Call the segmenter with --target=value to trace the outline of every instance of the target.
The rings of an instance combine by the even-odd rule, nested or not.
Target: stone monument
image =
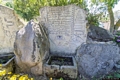
[[[66,79],[69,80],[73,80],[77,78],[78,77],[78,73],[86,77],[92,78],[93,76],[97,77],[101,76],[110,72],[118,61],[120,61],[120,53],[119,55],[120,50],[118,46],[113,42],[111,44],[112,37],[108,32],[102,29],[89,27],[88,31],[88,40],[86,41],[87,37],[86,24],[86,15],[84,10],[79,7],[75,5],[68,5],[66,6],[48,7],[44,7],[40,9],[40,15],[39,24],[32,21],[29,22],[26,27],[24,27],[17,32],[15,42],[14,49],[16,57],[15,59],[17,64],[21,69],[22,71],[32,73],[38,75],[43,74],[43,72],[49,77],[55,78],[53,77],[58,76],[59,73],[63,75],[59,77],[65,78],[63,77],[67,76],[73,79]],[[1,20],[7,21],[5,17]],[[105,36],[111,36],[106,38]],[[94,35],[91,33],[95,33]],[[5,26],[8,27],[9,29],[9,26]]]
[[[50,50],[51,54],[58,54],[56,55],[67,54],[65,55],[75,54],[75,52],[78,46],[79,46],[83,43],[86,42],[87,33],[86,32],[86,14],[84,10],[77,6],[73,5],[69,5],[67,6],[50,7],[45,7],[41,9],[40,10],[40,22],[47,28],[49,36],[50,46]]]
[[[86,43],[87,34],[86,29],[86,14],[84,10],[79,7],[75,5],[69,5],[65,6],[49,7],[45,7],[41,9],[40,10],[40,23],[45,26],[46,30],[47,28],[48,37],[50,44],[50,54],[55,57],[56,56],[65,56],[60,59],[63,60],[66,58],[66,60],[64,61],[60,61],[60,62],[63,62],[63,65],[62,63],[59,64],[59,62],[59,60],[56,60],[58,64],[55,64],[54,58],[53,61],[53,62],[52,61],[52,57],[49,58],[47,62],[44,66],[44,71],[48,76],[55,77],[51,74],[56,75],[60,73],[58,72],[63,72],[63,74],[67,74],[70,78],[77,78],[78,71],[77,64],[74,57],[72,56],[76,54],[76,51],[79,46],[81,46],[82,43]],[[73,65],[64,64],[69,58],[71,58],[71,63],[72,61]],[[69,63],[69,60],[68,62],[65,63]],[[54,63],[52,64],[48,64],[51,63]]]
[[[84,10],[79,7],[75,5],[66,5],[68,6],[49,7],[45,7],[40,9],[40,17],[39,24],[35,23],[34,21],[30,21],[27,25],[28,26],[24,27],[17,32],[16,37],[14,48],[16,57],[16,61],[17,65],[21,68],[21,70],[25,72],[29,72],[37,75],[38,74],[42,74],[43,72],[47,75],[54,73],[54,70],[57,74],[60,72],[62,72],[72,78],[77,78],[78,69],[77,68],[77,64],[74,57],[76,53],[77,48],[83,43],[86,43],[87,34],[86,29],[86,15]],[[53,63],[56,61],[58,62],[56,63],[60,63],[60,65],[56,64]],[[54,60],[54,57],[57,56],[56,60]],[[51,60],[52,61],[54,62],[50,62],[50,58]],[[55,56],[52,58],[51,57],[51,56]],[[62,55],[64,56],[66,57],[62,57]],[[68,62],[70,63],[68,66]]]
[[[15,39],[16,32],[23,26],[23,24],[18,18],[16,14],[15,14],[13,10],[7,7],[0,5],[0,53],[13,52],[13,46]]]

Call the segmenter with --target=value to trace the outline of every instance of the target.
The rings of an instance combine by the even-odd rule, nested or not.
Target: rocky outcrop
[[[105,42],[112,41],[114,37],[111,33],[104,29],[100,27],[94,26],[90,26],[88,30],[88,35],[87,36],[88,40],[86,41],[91,42],[89,41],[93,42],[92,41]]]
[[[16,57],[15,59],[16,63],[20,68],[21,70],[25,72],[29,72],[35,74],[42,74],[42,66],[44,62],[45,62],[49,55],[49,43],[48,39],[47,34],[44,27],[43,26],[39,24],[39,25],[34,22],[35,21],[30,21],[27,25],[27,26],[21,29],[16,33],[16,37],[14,45],[14,49]]]
[[[14,51],[14,47],[13,47],[15,39],[16,33],[18,30],[24,26],[24,24],[23,24],[15,13],[14,10],[9,8],[2,5],[0,5],[0,53],[6,53],[13,52]]]
[[[120,59],[119,49],[118,46],[116,46],[112,44],[103,44],[97,43],[99,44],[93,43],[87,43],[89,44],[84,44],[80,47],[78,48],[76,57],[78,64],[78,69],[80,74],[85,75],[91,77],[95,76],[98,77],[103,75],[111,71],[115,65]]]

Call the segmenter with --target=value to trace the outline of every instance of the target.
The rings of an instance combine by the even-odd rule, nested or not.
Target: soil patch
[[[73,62],[72,57],[65,57],[55,56],[51,56],[50,61],[49,59],[48,65],[56,65],[63,66],[61,65],[73,66]]]

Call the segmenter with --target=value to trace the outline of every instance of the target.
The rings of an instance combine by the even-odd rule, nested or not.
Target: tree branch
[[[116,22],[115,26],[115,30],[117,30],[120,26],[120,19]]]

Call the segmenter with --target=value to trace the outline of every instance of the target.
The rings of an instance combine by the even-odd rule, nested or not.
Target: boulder
[[[97,43],[99,44],[95,43],[87,43],[89,44],[84,44],[80,47],[77,49],[77,53],[76,58],[78,65],[78,69],[79,73],[88,77],[99,77],[110,72],[113,68],[115,66],[116,62],[120,60],[119,47],[112,44],[107,44],[103,43],[105,44],[101,43],[103,44]]]
[[[42,66],[48,57],[49,53],[49,43],[48,39],[47,34],[45,31],[45,28],[41,25],[39,23],[39,25],[35,23],[35,22],[31,20],[27,25],[28,26],[26,26],[21,29],[16,33],[16,37],[14,45],[14,49],[16,57],[15,60],[17,65],[20,67],[21,71],[28,72],[38,75],[36,74],[42,74]]]
[[[88,42],[92,41],[105,42],[112,41],[114,37],[111,33],[104,29],[100,27],[94,26],[90,26],[88,30],[88,35],[87,36],[88,40],[86,41],[90,41]]]

